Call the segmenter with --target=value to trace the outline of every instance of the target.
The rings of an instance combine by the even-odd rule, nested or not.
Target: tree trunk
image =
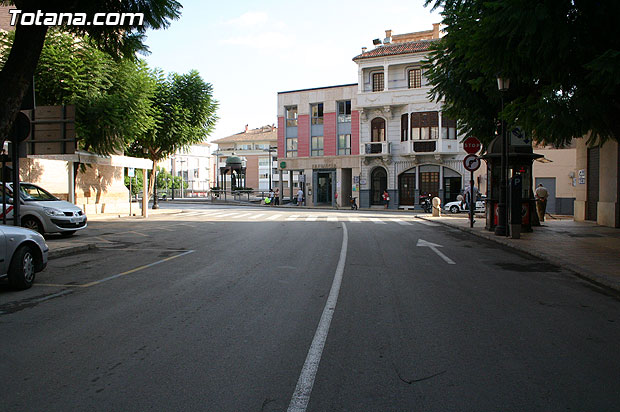
[[[153,195],[154,191],[153,192],[156,176],[156,162],[157,161],[153,160],[153,167],[150,171],[149,184],[149,197]]]
[[[3,143],[9,133],[12,124],[20,110],[22,102],[32,81],[43,46],[48,27],[32,25],[33,26],[17,26],[14,43],[12,47],[7,61],[0,73],[0,89],[1,93],[0,104],[0,139]]]

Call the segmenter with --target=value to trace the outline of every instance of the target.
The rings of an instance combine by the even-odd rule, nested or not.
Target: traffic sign
[[[476,170],[480,167],[481,163],[480,158],[474,154],[470,154],[465,157],[463,161],[465,169],[471,172],[475,171]]]
[[[475,154],[479,152],[482,146],[480,141],[477,138],[473,137],[468,137],[463,143],[463,147],[466,152],[470,154]]]

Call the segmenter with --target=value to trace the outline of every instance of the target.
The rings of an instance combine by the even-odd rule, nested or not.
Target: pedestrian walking
[[[546,208],[548,196],[548,190],[544,187],[542,183],[539,184],[535,191],[536,207],[538,216],[541,223],[544,222],[544,218],[546,213]]]
[[[388,190],[384,190],[382,197],[384,202],[384,207],[386,210],[389,206],[389,200],[390,202],[389,193],[386,191]]]
[[[274,194],[274,204],[277,206],[279,206],[280,202],[280,197],[279,188],[276,188]]]
[[[297,193],[297,205],[300,206],[301,206],[303,201],[304,195],[303,191],[300,187]]]

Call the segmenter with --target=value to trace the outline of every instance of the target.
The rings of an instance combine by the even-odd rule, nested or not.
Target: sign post
[[[474,211],[476,203],[474,188],[474,171],[480,167],[481,163],[480,159],[477,155],[473,154],[469,154],[464,158],[463,162],[466,170],[470,171],[470,195],[469,210],[470,228],[473,228],[474,222]],[[478,144],[476,152],[480,149],[481,145],[478,139],[472,138],[468,138],[466,142],[471,139],[475,139]],[[472,150],[473,146],[469,149]]]

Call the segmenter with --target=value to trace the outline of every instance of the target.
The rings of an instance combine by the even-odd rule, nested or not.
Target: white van
[[[64,236],[69,236],[74,234],[77,230],[81,230],[87,228],[87,218],[82,209],[75,205],[66,201],[60,200],[45,190],[31,183],[20,183],[20,204],[21,226],[34,230],[42,234],[47,233],[59,233]],[[7,204],[7,220],[12,219],[12,204]],[[7,183],[7,195],[12,197],[12,183]],[[0,203],[0,214],[2,213],[2,206]],[[0,192],[0,202],[2,197]]]

